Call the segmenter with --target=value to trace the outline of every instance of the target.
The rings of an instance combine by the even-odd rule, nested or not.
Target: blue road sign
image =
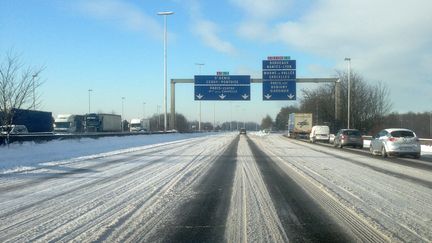
[[[263,60],[263,70],[295,70],[296,68],[296,60]]]
[[[263,100],[296,100],[296,84],[295,80],[289,80],[287,81],[269,81],[263,82]]]
[[[194,81],[195,81],[194,90],[194,100],[199,100],[250,100],[250,76],[248,75],[196,75]]]
[[[281,80],[289,80],[296,79],[296,70],[263,70],[263,75],[262,79],[265,80],[274,80],[272,81]]]
[[[263,60],[263,100],[296,100],[296,60],[282,59],[284,60]]]

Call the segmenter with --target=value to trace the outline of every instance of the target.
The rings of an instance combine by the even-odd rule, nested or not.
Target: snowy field
[[[212,133],[202,133],[184,134],[177,133],[173,134],[162,134],[135,136],[113,137],[102,137],[97,139],[87,138],[67,140],[60,140],[43,143],[25,142],[21,144],[15,143],[8,146],[0,146],[0,174],[29,171],[43,166],[66,163],[72,160],[81,160],[90,158],[101,157],[128,152],[141,149],[145,146],[149,147],[161,145],[182,140],[212,135]]]

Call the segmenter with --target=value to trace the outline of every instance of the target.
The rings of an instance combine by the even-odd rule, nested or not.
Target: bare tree
[[[20,60],[19,56],[13,54],[10,50],[2,59],[0,66],[0,124],[5,126],[12,125],[14,118],[16,109],[28,109],[32,108],[34,109],[39,106],[40,98],[36,93],[36,91],[42,84],[40,74],[45,68],[36,68],[24,65]]]
[[[381,124],[384,116],[391,112],[391,105],[389,89],[381,82],[370,83],[365,81],[363,77],[357,73],[351,72],[351,98],[350,123],[351,127],[360,129],[366,132],[374,129],[374,127]],[[347,99],[348,82],[347,73],[338,71],[337,74],[341,80],[341,121],[336,121],[334,117],[335,112],[334,101],[334,95],[335,89],[334,85],[324,85],[312,90],[303,90],[303,96],[301,100],[301,110],[304,112],[310,112],[314,114],[314,119],[316,124],[322,124],[329,123],[336,130],[343,127],[347,122],[347,111],[348,97]]]

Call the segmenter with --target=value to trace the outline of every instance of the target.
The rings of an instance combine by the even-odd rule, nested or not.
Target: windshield
[[[360,131],[354,130],[347,130],[349,131],[344,131],[343,133],[344,135],[353,136],[361,136],[361,135]]]
[[[55,124],[55,128],[65,129],[70,128],[71,123],[69,122],[56,122]]]
[[[397,1],[349,0],[313,1],[285,0],[0,0],[0,126],[22,126],[0,134],[0,243],[31,242],[209,242],[225,243],[274,242],[432,242],[432,0]]]
[[[395,131],[391,132],[391,136],[394,137],[406,137],[410,138],[411,137],[415,137],[414,133],[410,131],[406,131],[403,130],[399,131]]]

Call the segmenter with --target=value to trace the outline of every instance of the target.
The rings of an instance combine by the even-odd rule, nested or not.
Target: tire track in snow
[[[104,168],[109,169],[106,175],[99,175],[99,179],[89,178],[88,186],[80,188],[82,181],[75,181],[75,188],[62,195],[58,195],[24,210],[17,211],[6,218],[9,222],[2,221],[3,226],[8,227],[8,231],[1,230],[1,239],[13,242],[21,239],[47,241],[55,239],[60,240],[73,240],[88,241],[97,240],[99,236],[110,237],[116,229],[111,228],[116,222],[125,221],[119,228],[127,232],[135,219],[139,227],[144,222],[150,222],[159,216],[148,208],[163,208],[163,205],[170,205],[173,209],[183,196],[174,194],[172,190],[177,186],[183,188],[200,176],[211,165],[214,158],[211,154],[224,149],[231,138],[217,138],[216,142],[208,140],[197,146],[196,141],[188,147],[174,146],[173,150],[159,156],[160,160],[156,163],[153,163],[157,156],[153,157],[134,158],[135,162],[129,161],[117,168]],[[114,240],[125,239],[121,234],[114,234]],[[53,191],[61,191],[64,189],[53,187]],[[55,184],[57,180],[50,180],[46,182]],[[170,201],[172,198],[174,202],[165,204],[165,200]],[[145,164],[152,163],[151,167]],[[136,157],[135,153],[130,157]],[[189,154],[196,155],[191,157]]]
[[[225,238],[226,242],[288,242],[288,238],[280,221],[272,201],[257,164],[244,136],[241,135],[237,153],[237,166],[233,186],[229,213],[226,227]]]
[[[219,242],[223,241],[231,194],[231,190],[236,164],[236,155],[239,138],[237,137],[218,158],[194,189],[195,197],[182,205],[181,208],[175,216],[176,220],[170,225],[166,227],[162,234],[167,235],[162,241],[171,242]]]
[[[272,199],[289,241],[314,242],[312,241],[341,242],[350,242],[354,239],[346,233],[346,228],[341,227],[334,219],[327,214],[320,204],[321,202],[315,197],[311,197],[310,191],[306,191],[302,188],[304,181],[291,179],[292,174],[284,171],[266,154],[254,142],[248,138],[248,143],[257,162]]]

